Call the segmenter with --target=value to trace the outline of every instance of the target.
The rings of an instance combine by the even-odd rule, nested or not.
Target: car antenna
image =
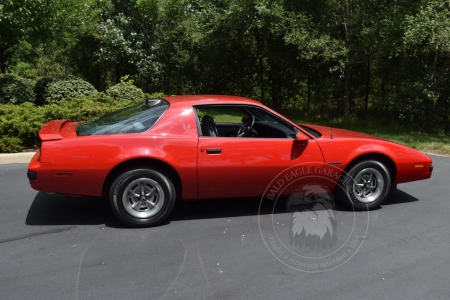
[[[333,135],[332,130],[334,128],[330,127],[331,131],[331,135],[330,139],[333,139]]]

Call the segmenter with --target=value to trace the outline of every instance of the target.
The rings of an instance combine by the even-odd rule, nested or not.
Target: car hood
[[[361,139],[359,138],[373,139],[386,141],[384,139],[374,136],[367,134],[354,131],[336,128],[334,128],[326,126],[315,125],[309,124],[301,124],[301,125],[312,128],[313,129],[321,133],[322,134],[321,138],[330,138],[332,135],[333,139],[335,139],[346,138],[346,139],[350,138]]]

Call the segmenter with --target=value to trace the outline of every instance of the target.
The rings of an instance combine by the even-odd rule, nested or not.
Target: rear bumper
[[[37,173],[33,171],[28,171],[27,174],[27,176],[29,180],[33,180],[33,181],[37,180]]]
[[[53,187],[52,176],[52,168],[51,163],[43,163],[39,162],[40,150],[38,150],[31,160],[28,167],[27,176],[29,180],[31,187],[36,190],[41,191],[52,191]]]

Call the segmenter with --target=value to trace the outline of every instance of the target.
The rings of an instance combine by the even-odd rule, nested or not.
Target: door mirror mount
[[[309,139],[309,137],[307,136],[299,130],[296,130],[296,137],[295,139],[297,143],[304,143],[304,144],[308,143]]]

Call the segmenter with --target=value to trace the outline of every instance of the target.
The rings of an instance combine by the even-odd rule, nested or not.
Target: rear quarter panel
[[[196,168],[198,136],[192,109],[176,109],[167,111],[151,130],[143,133],[92,136],[80,137],[71,137],[60,140],[44,142],[42,146],[41,163],[51,163],[53,176],[53,187],[52,192],[87,196],[101,196],[104,181],[111,170],[120,163],[139,158],[151,158],[160,160],[172,166],[179,173],[183,187],[183,195],[197,194]]]

